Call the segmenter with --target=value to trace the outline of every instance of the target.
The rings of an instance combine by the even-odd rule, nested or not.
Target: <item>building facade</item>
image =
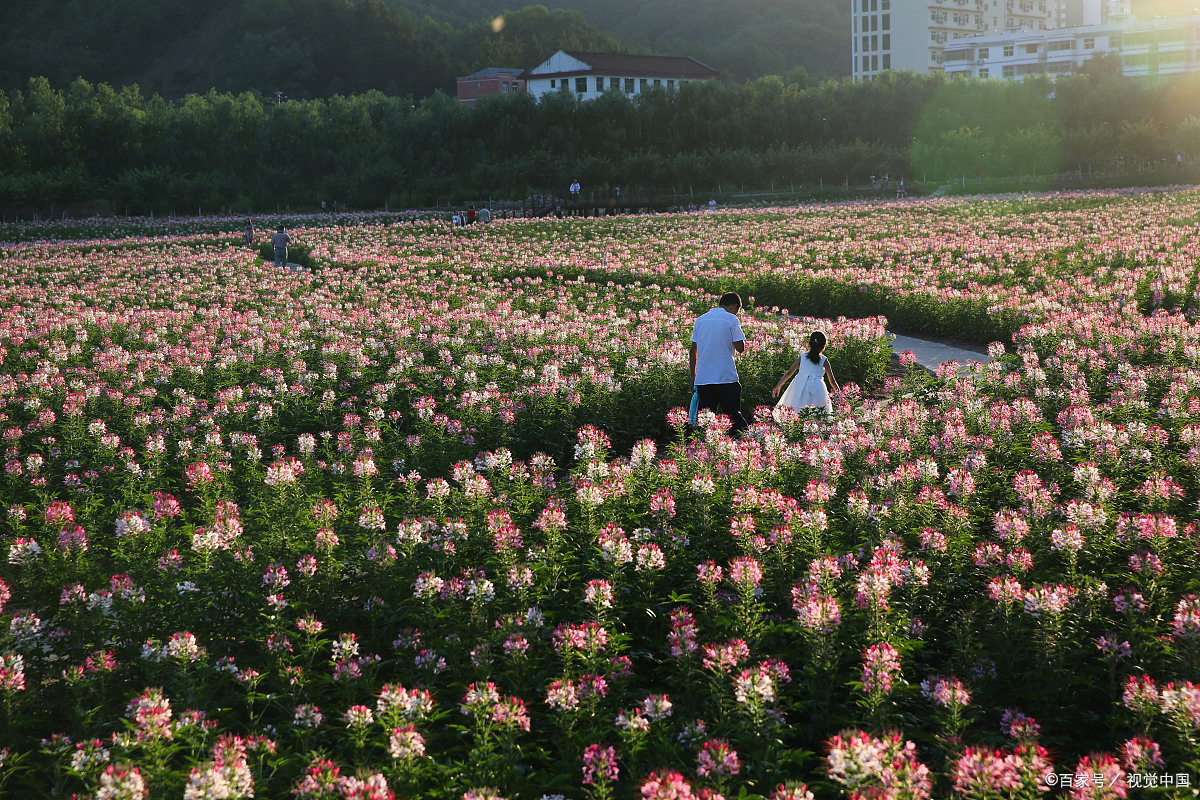
[[[692,82],[701,82],[720,78],[718,71],[692,58],[681,57],[642,56],[559,51],[544,62],[520,75],[528,91],[538,99],[550,92],[569,92],[584,100],[593,99],[611,90],[626,94],[639,94],[657,86],[670,91]]]
[[[1124,75],[1131,77],[1151,79],[1200,72],[1200,13],[1187,16],[1164,17],[1143,21],[1124,16],[1115,16],[1104,24],[1079,26],[1048,31],[1027,31],[960,39],[945,50],[945,71],[951,75],[992,79],[1017,80],[1030,75],[1068,76],[1078,72],[1085,62],[1100,55],[1120,56]]]
[[[851,0],[852,8],[851,74],[855,80],[869,79],[886,70],[940,71],[944,69],[944,52],[947,45],[960,39],[986,33],[1020,29],[1043,30],[1052,27],[1057,10],[1057,0]]]
[[[503,68],[487,68],[470,75],[457,78],[457,96],[460,103],[471,104],[481,97],[493,94],[505,94],[523,91],[525,81],[520,77],[523,69]]]

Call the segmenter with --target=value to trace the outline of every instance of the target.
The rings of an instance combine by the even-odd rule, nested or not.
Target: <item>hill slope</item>
[[[61,87],[80,76],[93,83],[139,84],[143,91],[174,98],[211,89],[311,97],[376,89],[392,94],[426,97],[438,89],[453,94],[455,77],[485,66],[532,67],[558,48],[691,55],[716,67],[731,79],[747,79],[803,67],[816,76],[844,74],[847,15],[843,0],[760,0],[744,5],[735,0],[664,0],[651,4],[628,0],[558,0],[555,7],[527,6],[514,11],[489,0],[282,0],[5,0],[5,24],[0,27],[0,89],[23,88],[29,77],[42,75]],[[505,25],[496,31],[491,21],[502,14]]]
[[[428,96],[438,89],[454,94],[454,78],[498,57],[517,60],[515,66],[533,65],[559,47],[612,51],[627,49],[620,41],[590,25],[579,12],[533,6],[508,15],[509,25],[498,34],[481,14],[473,24],[459,27],[380,0],[176,0],[6,0],[5,25],[0,26],[0,89],[23,88],[30,77],[42,75],[61,87],[80,76],[93,83],[137,84],[146,92],[170,98],[209,91],[255,91],[268,96],[278,91],[297,98],[359,93],[374,89],[393,95]]]

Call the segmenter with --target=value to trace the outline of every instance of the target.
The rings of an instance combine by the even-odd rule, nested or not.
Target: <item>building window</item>
[[[890,10],[890,0],[881,0],[881,10],[886,11]]]
[[[883,14],[881,24],[882,30],[886,31],[890,30],[890,14]]]
[[[668,79],[666,84],[669,90],[670,89],[674,88],[674,80]]]
[[[890,50],[890,34],[882,34],[882,49],[886,51],[886,50]]]
[[[883,54],[882,59],[882,68],[886,70],[890,70],[891,66],[890,61],[890,54]]]
[[[1073,41],[1065,41],[1051,42],[1049,45],[1049,51],[1054,52],[1069,51],[1074,49],[1074,42]]]
[[[1014,45],[1005,45],[1003,48],[1003,57],[1012,57],[1014,54]]]
[[[870,19],[871,24],[870,31],[877,31],[878,27],[879,17],[873,15]]]
[[[556,79],[550,79],[550,88],[552,89],[556,88]]]
[[[581,94],[586,93],[587,89],[587,81],[586,77],[579,77],[575,79],[575,88],[576,92]]]
[[[509,83],[507,82],[503,82],[502,85],[502,92],[504,93],[508,93],[509,91]]]
[[[634,78],[625,78],[624,85],[625,93],[629,94],[634,93]]]
[[[1095,45],[1095,38],[1085,38],[1083,41],[1083,49],[1094,49]]]
[[[878,37],[875,35],[871,35],[871,51],[878,51]]]
[[[639,81],[639,91],[644,93],[647,89],[648,85],[648,80],[642,77]]]
[[[874,54],[871,58],[872,66],[872,70],[878,70],[878,56]]]
[[[978,59],[985,59],[989,57],[989,48],[979,48],[978,53]]]
[[[981,68],[979,71],[979,77],[986,80],[989,76],[990,72],[988,68]]]
[[[865,52],[869,50],[869,36],[865,35],[862,38],[861,51]]]
[[[653,84],[655,86],[660,86],[661,84],[661,80],[659,79],[654,79]]]
[[[1015,73],[1014,66],[1012,65],[1005,65],[1002,69],[1002,73],[1004,78],[1010,78],[1014,77]]]
[[[1027,44],[1023,46],[1023,52],[1028,55],[1037,54],[1038,50],[1038,44]]]

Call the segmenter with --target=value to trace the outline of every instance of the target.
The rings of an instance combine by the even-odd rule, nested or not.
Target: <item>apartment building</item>
[[[852,74],[855,80],[869,79],[886,70],[940,71],[944,69],[944,52],[946,47],[959,39],[1008,30],[1044,30],[1053,26],[1057,11],[1056,0],[852,0]]]
[[[1150,79],[1200,72],[1200,12],[1186,16],[1163,17],[1142,21],[1126,15],[1114,15],[1106,23],[1043,31],[1023,31],[994,35],[985,35],[957,40],[944,50],[944,70],[950,75],[996,79],[1017,80],[1030,75],[1068,76],[1078,71],[1087,60],[1102,54],[1119,55],[1125,76]]]

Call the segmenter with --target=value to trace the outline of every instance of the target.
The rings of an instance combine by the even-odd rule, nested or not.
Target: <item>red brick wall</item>
[[[509,85],[509,93],[516,91],[523,91],[525,82],[506,77],[493,77],[491,78],[473,79],[463,78],[457,79],[457,96],[460,102],[470,103],[486,95],[503,93],[503,85],[506,81]]]

